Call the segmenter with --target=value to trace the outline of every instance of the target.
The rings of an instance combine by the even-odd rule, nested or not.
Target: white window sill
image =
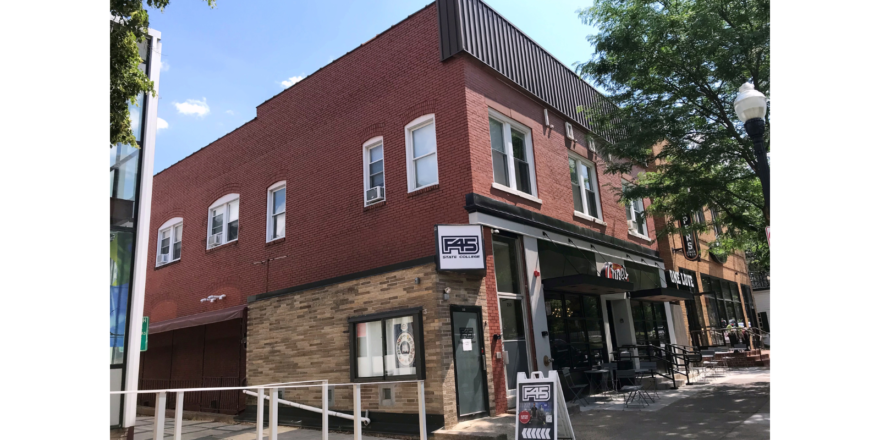
[[[209,250],[221,247],[231,243],[237,242],[239,240],[237,239],[233,240],[231,240],[214,246],[210,246],[205,249],[208,250]]]
[[[643,235],[636,232],[631,231],[633,230],[628,230],[628,234],[631,236],[633,236],[641,239],[650,241],[651,240],[647,235]]]
[[[605,226],[607,226],[607,224],[601,220],[597,218],[591,216],[577,211],[574,211],[574,215],[577,217],[596,223]]]
[[[271,239],[266,242],[267,244],[270,243],[280,240],[284,239],[285,237],[286,236],[282,236],[278,237]]]
[[[173,260],[163,263],[159,263],[155,266],[156,268],[165,266],[176,262],[180,260],[180,258]]]
[[[538,198],[525,193],[494,182],[493,182],[491,187],[508,193],[509,193],[533,202],[539,204],[543,204],[542,200]]]

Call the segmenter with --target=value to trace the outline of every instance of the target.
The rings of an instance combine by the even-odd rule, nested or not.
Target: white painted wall
[[[755,302],[756,313],[760,313],[763,312],[767,313],[768,321],[770,320],[770,290],[754,291],[752,292]]]
[[[548,327],[542,287],[541,281],[541,277],[534,274],[537,269],[540,273],[540,268],[538,258],[538,246],[537,239],[528,236],[524,236],[523,241],[525,253],[525,265],[524,269],[526,273],[529,291],[529,298],[532,317],[532,330],[535,343],[535,357],[537,360],[538,369],[543,372],[546,376],[552,365],[548,366],[544,364],[544,357],[551,358],[549,336],[543,336],[542,332],[548,332]]]

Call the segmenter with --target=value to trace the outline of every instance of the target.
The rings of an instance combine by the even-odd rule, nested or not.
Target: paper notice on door
[[[468,339],[462,339],[461,341],[463,345],[463,351],[472,351],[472,340]]]

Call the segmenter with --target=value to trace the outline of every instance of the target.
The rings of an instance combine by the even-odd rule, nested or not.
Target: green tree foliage
[[[110,0],[110,15],[117,18],[110,23],[110,145],[121,143],[136,146],[135,137],[132,131],[128,105],[137,105],[137,97],[142,93],[149,93],[156,96],[153,83],[139,67],[143,61],[139,54],[138,45],[146,40],[149,26],[149,16],[143,4],[164,11],[170,0]],[[216,4],[216,0],[206,0],[212,9]]]
[[[596,50],[593,59],[576,67],[581,76],[590,78],[609,92],[608,99],[617,106],[609,112],[593,108],[581,108],[596,126],[613,129],[614,137],[601,145],[602,153],[611,159],[606,173],[629,173],[633,164],[650,165],[649,171],[639,175],[638,184],[622,189],[620,199],[651,198],[649,213],[669,220],[658,228],[661,235],[680,232],[677,219],[706,205],[715,207],[724,232],[712,247],[721,255],[736,249],[749,250],[761,265],[769,266],[769,253],[764,230],[770,223],[770,208],[763,195],[752,144],[732,106],[740,85],[748,81],[770,98],[770,0],[597,0],[593,7],[578,11],[582,21],[597,28],[599,33],[588,38]],[[766,150],[770,151],[770,114],[768,105],[766,124]],[[694,225],[693,230],[703,231],[712,226],[712,222]]]

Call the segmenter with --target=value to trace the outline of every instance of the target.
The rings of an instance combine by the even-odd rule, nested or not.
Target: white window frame
[[[207,232],[206,249],[211,249],[210,240],[212,229],[212,222],[211,211],[216,208],[224,207],[224,214],[223,228],[221,233],[224,241],[218,246],[237,241],[240,234],[241,221],[240,220],[241,207],[240,200],[240,194],[236,193],[228,194],[218,199],[210,205],[207,211]],[[228,234],[229,212],[229,204],[237,199],[239,202],[239,235],[233,240],[227,240]]]
[[[585,211],[587,211],[588,203],[586,191],[583,185],[583,176],[581,172],[580,164],[592,169],[591,179],[591,183],[594,189],[596,199],[597,217],[594,217],[587,212],[574,210],[575,216],[599,223],[606,224],[602,221],[603,217],[601,198],[598,184],[597,167],[594,163],[581,156],[574,153],[569,153],[568,158],[574,160],[576,165],[576,170],[578,181],[578,187],[580,192],[582,204]]]
[[[628,234],[638,237],[643,239],[650,240],[649,235],[649,231],[647,221],[647,216],[645,216],[644,223],[645,234],[642,234],[636,230],[628,229]],[[635,222],[636,218],[636,214],[633,201],[626,202],[625,209],[629,209],[630,216]],[[643,212],[645,211],[645,207],[644,200],[640,199],[642,206]]]
[[[382,169],[383,177],[383,187],[387,190],[387,174],[385,168],[384,158],[385,156],[384,141],[382,136],[377,136],[366,141],[363,146],[364,193],[363,194],[365,207],[370,205],[367,201],[367,192],[372,188],[370,185],[370,150],[381,146],[383,149],[382,155],[383,165]]]
[[[281,189],[286,189],[286,181],[280,181],[270,186],[267,190],[267,212],[266,235],[266,243],[286,237],[286,221],[287,219],[286,214],[287,196],[285,193],[285,203],[284,210],[279,213],[273,213],[273,196],[275,192]],[[279,237],[273,237],[274,216],[282,213],[285,213],[285,234]]]
[[[438,154],[439,146],[436,140],[437,128],[435,114],[432,113],[415,119],[405,126],[406,147],[407,161],[408,192],[413,192],[418,190],[424,188],[439,184],[439,161]],[[413,142],[412,135],[413,131],[428,125],[434,123],[435,141],[435,151],[431,154],[435,154],[435,161],[437,165],[437,181],[421,186],[416,186],[415,173],[415,160],[429,155],[425,155],[418,158],[413,158]]]
[[[492,187],[503,191],[508,192],[538,203],[543,203],[538,197],[536,180],[535,161],[532,142],[532,132],[530,128],[510,118],[489,107],[489,118],[494,119],[503,124],[503,143],[507,160],[506,167],[508,171],[508,183],[514,186],[507,186],[495,182],[493,165],[493,182]],[[515,183],[516,179],[515,172],[516,170],[512,144],[511,128],[515,128],[518,131],[525,133],[525,137],[526,157],[528,161],[529,169],[530,189],[532,194],[526,193],[515,188]],[[491,155],[491,139],[489,147]]]
[[[175,242],[174,239],[174,232],[177,227],[182,228],[183,218],[179,217],[175,217],[167,221],[160,226],[158,230],[157,239],[156,268],[157,267],[179,260],[181,257],[173,258],[173,251]],[[160,263],[161,250],[162,246],[162,235],[164,231],[170,233],[169,252],[170,260],[166,263]],[[182,240],[182,229],[181,231],[181,242]],[[182,254],[182,243],[181,245],[181,256]]]

